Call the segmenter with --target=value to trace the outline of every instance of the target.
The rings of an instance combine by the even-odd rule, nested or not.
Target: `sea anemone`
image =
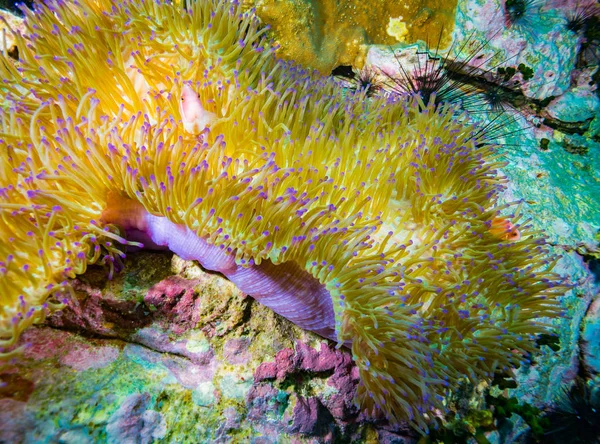
[[[0,345],[5,359],[18,353],[18,334],[60,306],[73,290],[69,281],[93,263],[105,263],[110,273],[121,268],[128,244],[168,248],[184,258],[198,260],[205,268],[222,272],[246,292],[299,325],[350,348],[361,377],[356,400],[366,413],[395,422],[405,420],[424,431],[434,409],[444,410],[443,396],[464,377],[478,383],[519,364],[535,349],[535,336],[547,331],[547,319],[562,313],[557,297],[563,290],[542,237],[515,210],[515,204],[500,205],[497,201],[506,180],[499,174],[495,148],[478,128],[448,106],[427,104],[417,97],[375,97],[367,101],[362,94],[345,94],[335,81],[277,59],[256,17],[237,3],[223,0],[195,0],[185,4],[158,1],[59,0],[35,4],[33,11],[25,11],[25,35],[16,35],[20,62],[4,56],[0,59],[0,212]]]

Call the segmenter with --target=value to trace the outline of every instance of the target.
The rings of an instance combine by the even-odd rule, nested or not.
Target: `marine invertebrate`
[[[485,122],[477,129],[478,143],[489,142],[506,146],[513,145],[512,136],[525,130],[516,117],[518,113],[514,105],[523,102],[523,96],[519,88],[519,81],[512,78],[518,69],[510,66],[505,66],[510,59],[505,59],[495,66],[484,68],[488,61],[499,53],[488,54],[486,51],[489,41],[477,42],[472,33],[463,43],[454,42],[448,51],[442,54],[439,41],[432,51],[427,44],[426,50],[418,50],[413,60],[406,64],[402,62],[398,53],[393,52],[399,70],[395,73],[390,73],[384,69],[379,72],[388,79],[385,83],[392,95],[417,98],[421,107],[428,105],[436,107],[451,106],[457,113],[466,112],[475,120]],[[520,64],[518,71],[525,81],[533,74],[527,66]]]
[[[471,113],[485,111],[504,111],[502,104],[505,100],[506,95],[507,83],[487,69],[482,68],[496,54],[486,55],[485,50],[489,42],[485,41],[480,43],[475,41],[472,35],[461,43],[454,42],[444,55],[440,50],[441,34],[434,48],[430,49],[428,43],[425,50],[417,51],[413,68],[404,65],[395,51],[394,53],[398,66],[398,74],[391,74],[382,70],[383,75],[388,79],[387,85],[393,94],[408,96],[419,96],[424,105],[432,101],[436,106],[451,105]]]
[[[598,17],[600,14],[600,6],[596,3],[590,3],[590,4],[583,6],[579,4],[574,9],[570,9],[566,12],[565,19],[565,28],[570,31],[576,34],[585,34],[593,24],[594,17]]]
[[[474,88],[469,88],[452,77],[447,67],[452,61],[439,54],[439,44],[432,54],[427,50],[417,52],[416,65],[413,69],[406,68],[400,61],[396,53],[394,52],[399,68],[399,76],[391,75],[385,71],[381,72],[388,78],[388,86],[392,93],[404,96],[410,96],[419,97],[425,106],[432,102],[436,105],[451,104],[460,106],[464,99],[468,97],[474,92]]]
[[[543,437],[545,442],[558,443],[567,441],[575,443],[586,443],[597,442],[600,438],[600,393],[596,384],[592,381],[587,381],[582,377],[577,377],[571,387],[561,387],[558,398],[548,411],[545,417],[547,424]]]
[[[343,85],[348,87],[355,93],[361,93],[365,95],[365,97],[370,98],[380,93],[384,85],[379,73],[373,68],[368,66],[358,70],[353,70],[348,67],[338,67],[332,74],[336,75],[341,80]]]
[[[584,67],[597,64],[600,58],[599,53],[600,31],[598,31],[600,24],[600,5],[596,2],[583,6],[579,4],[573,9],[567,11],[564,18],[565,22],[565,28],[580,37],[581,45],[578,55],[577,62],[577,67]]]
[[[13,353],[19,332],[58,307],[71,290],[69,279],[85,271],[88,264],[102,262],[112,269],[121,266],[127,245],[168,248],[185,258],[198,260],[208,269],[221,271],[245,291],[298,324],[350,347],[362,378],[356,400],[365,411],[397,421],[407,419],[423,430],[434,408],[443,409],[443,394],[463,377],[478,381],[519,364],[534,347],[535,335],[547,329],[541,318],[559,315],[560,280],[552,271],[543,240],[497,199],[503,185],[493,147],[482,132],[448,106],[423,103],[420,98],[375,98],[365,102],[363,94],[344,94],[335,82],[275,58],[258,20],[235,3],[217,0],[191,0],[185,8],[177,3],[128,0],[116,6],[108,1],[77,0],[71,3],[60,0],[36,4],[33,11],[26,11],[26,36],[17,35],[21,62],[0,58],[0,249],[0,336],[5,358]],[[493,222],[503,216],[521,234],[520,239],[505,239]]]
[[[544,4],[543,0],[506,0],[504,14],[506,27],[515,29],[524,34],[530,36],[533,30],[540,19],[540,11]]]

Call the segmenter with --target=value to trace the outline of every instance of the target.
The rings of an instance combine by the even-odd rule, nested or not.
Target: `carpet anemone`
[[[418,97],[365,97],[364,93],[344,93],[334,81],[277,59],[258,20],[238,3],[221,0],[186,1],[186,5],[162,1],[48,0],[25,12],[25,33],[17,36],[19,63],[3,54],[0,59],[0,214],[0,343],[4,360],[19,353],[19,333],[58,308],[73,291],[69,282],[93,263],[105,263],[110,273],[120,268],[128,245],[168,248],[184,258],[198,260],[205,268],[222,272],[247,293],[299,325],[350,348],[361,375],[356,402],[368,413],[394,422],[406,420],[424,431],[434,411],[444,411],[443,396],[464,377],[478,383],[519,364],[535,349],[535,336],[547,330],[547,318],[562,314],[557,297],[564,291],[542,237],[518,214],[517,204],[497,204],[505,183],[495,149],[482,131],[450,107],[423,103]]]

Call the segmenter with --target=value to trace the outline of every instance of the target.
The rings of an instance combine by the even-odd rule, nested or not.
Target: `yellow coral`
[[[389,35],[393,37],[399,42],[404,42],[405,39],[408,33],[408,28],[406,22],[403,21],[403,17],[401,16],[396,18],[390,18],[389,22],[387,26],[386,30]]]
[[[188,1],[186,10],[176,4],[138,0],[125,1],[116,6],[108,0],[39,3],[26,17],[26,36],[17,36],[21,62],[0,58],[0,151],[0,336],[5,358],[13,352],[20,331],[58,307],[71,288],[68,280],[85,271],[87,264],[102,261],[111,266],[123,256],[123,227],[104,222],[116,200],[142,206],[151,213],[186,227],[233,255],[237,264],[294,263],[325,285],[333,302],[339,344],[349,343],[362,380],[356,398],[367,412],[384,414],[393,421],[407,419],[423,429],[430,409],[443,407],[441,396],[461,378],[488,379],[497,371],[516,365],[534,346],[534,335],[546,329],[540,318],[559,314],[557,277],[549,272],[542,240],[526,226],[520,226],[521,240],[509,242],[489,231],[503,208],[495,204],[504,179],[498,176],[493,147],[481,141],[483,136],[450,108],[378,98],[367,101],[362,93],[343,94],[334,82],[275,59],[257,19],[236,4],[215,0]],[[185,98],[201,104],[202,125],[186,125],[201,134],[186,132]],[[197,100],[186,88],[198,92]]]
[[[257,14],[263,21],[271,26],[273,36],[281,46],[278,55],[318,70],[326,75],[339,65],[349,65],[359,68],[363,66],[366,55],[367,45],[374,44],[392,45],[398,43],[414,43],[419,40],[428,41],[441,35],[440,44],[442,48],[449,45],[454,24],[456,1],[428,0],[368,0],[247,0],[248,4],[256,7]],[[397,22],[397,17],[403,17],[402,22]]]

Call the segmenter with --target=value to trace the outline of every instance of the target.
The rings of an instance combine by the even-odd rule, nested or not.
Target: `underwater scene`
[[[39,0],[22,3],[0,0],[0,443],[360,443],[405,444],[600,443],[600,2],[593,0]]]

